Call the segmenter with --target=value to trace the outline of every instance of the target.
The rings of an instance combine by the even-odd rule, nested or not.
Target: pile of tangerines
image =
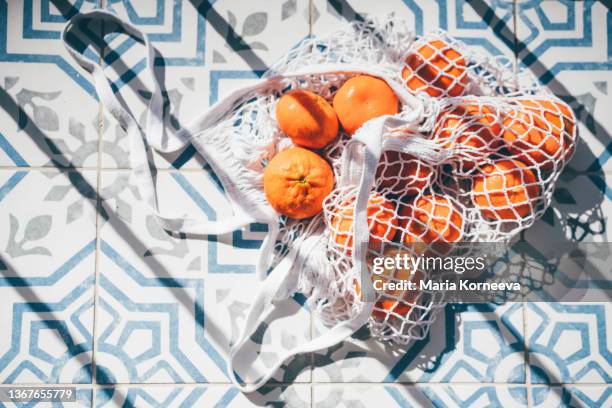
[[[509,109],[499,113],[496,106],[468,96],[440,111],[430,137],[446,148],[467,148],[457,168],[458,173],[470,175],[472,207],[480,211],[482,218],[494,221],[518,222],[534,213],[534,202],[541,193],[538,178],[556,168],[556,163],[564,163],[572,153],[574,123],[572,113],[566,105],[553,99],[533,97],[509,98]],[[264,172],[264,192],[269,203],[278,213],[293,219],[305,219],[321,213],[325,198],[334,190],[334,172],[322,155],[325,148],[337,140],[340,128],[350,137],[368,120],[384,115],[394,115],[400,111],[398,99],[391,87],[383,79],[359,74],[347,80],[335,92],[331,105],[326,99],[306,89],[295,89],[282,95],[276,107],[276,117],[279,127],[295,146],[280,152],[269,161]],[[464,215],[452,198],[432,186],[433,166],[403,152],[386,151],[376,174],[376,187],[369,200],[367,210],[370,233],[370,246],[388,242],[408,243],[456,242],[462,240],[464,228]],[[407,58],[401,75],[407,88],[415,94],[423,91],[433,98],[464,97],[470,85],[466,60],[457,48],[442,40],[416,42]],[[328,222],[331,239],[349,256],[353,243],[353,206],[348,202],[334,210]]]

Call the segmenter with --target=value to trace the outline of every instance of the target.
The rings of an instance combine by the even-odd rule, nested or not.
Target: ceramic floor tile
[[[521,256],[515,264],[516,274],[520,273],[526,294],[530,289],[529,300],[558,301],[605,301],[606,297],[601,297],[604,293],[595,291],[596,287],[601,289],[605,288],[605,282],[609,277],[609,268],[610,260],[604,248],[612,236],[608,227],[608,215],[612,209],[612,197],[607,186],[610,182],[612,174],[583,174],[567,171],[558,181],[551,206],[540,220],[523,233],[524,240],[518,244],[527,251],[521,250]],[[584,264],[584,259],[572,252],[578,248],[588,256],[588,262]],[[544,255],[545,263],[541,260],[540,255]],[[590,288],[589,293],[583,288]]]
[[[0,38],[5,44],[0,51],[0,166],[56,166],[95,167],[97,163],[98,115],[98,105],[92,85],[84,71],[69,56],[60,39],[60,33],[67,18],[79,11],[90,10],[96,6],[96,2],[62,2],[59,8],[52,2],[30,2],[17,0],[8,2],[0,10]]]
[[[181,127],[187,125],[225,93],[219,91],[219,82],[227,80],[240,80],[256,78],[285,52],[308,35],[308,1],[301,0],[284,2],[278,1],[247,5],[238,8],[225,1],[215,2],[211,8],[205,1],[196,7],[191,2],[158,3],[156,8],[151,4],[142,3],[133,9],[113,3],[109,8],[148,34],[164,62],[156,67],[156,74],[164,83],[166,105],[164,115],[167,133],[171,134]],[[144,48],[125,35],[106,35],[108,46],[105,72],[140,123],[144,124],[151,83],[146,75],[133,76],[143,71]],[[103,148],[102,166],[110,168],[128,167],[127,160],[119,160],[110,153],[115,149],[126,151],[129,146],[128,141],[111,118],[107,118],[103,139],[109,143],[108,149]],[[202,158],[194,152],[193,146],[174,153],[157,155],[157,167],[202,168],[205,164]],[[282,37],[274,34],[279,32],[286,32]],[[198,27],[191,30],[184,27]],[[194,57],[192,49],[197,49]]]
[[[172,387],[158,386],[154,387],[140,386],[113,388],[98,388],[96,395],[96,407],[121,407],[128,406],[149,407],[168,406],[177,407],[202,407],[234,408],[271,406],[288,406],[298,408],[310,407],[310,385],[294,385],[287,387],[274,387],[262,389],[258,392],[249,394],[241,394],[237,388],[224,385],[213,385],[211,386],[181,387]]]
[[[207,13],[207,58],[211,55],[212,61],[227,70],[246,69],[257,71],[264,70],[275,62],[289,50],[309,35],[309,1],[303,0],[275,0],[263,2],[252,2],[242,3],[239,8],[232,0],[220,0],[215,2]]]
[[[608,385],[567,385],[563,387],[537,386],[532,387],[532,406],[537,408],[542,407],[557,407],[568,406],[584,408],[595,408],[609,406],[612,401],[612,388]]]
[[[254,275],[227,275],[216,278],[148,278],[118,255],[105,249],[101,268],[99,309],[97,313],[97,345],[98,383],[141,383],[228,382],[226,362],[230,342],[236,340],[239,328],[253,299],[253,289],[258,284]],[[258,332],[260,358],[264,366],[271,361],[276,353],[308,339],[309,315],[297,302],[283,308],[284,319],[278,325],[272,324]],[[278,381],[290,381],[302,382],[310,380],[309,359],[302,357],[289,362],[273,377]],[[249,381],[253,377],[241,375]]]
[[[571,168],[581,171],[598,171],[602,168],[606,171],[612,170],[612,163],[609,159],[612,146],[609,130],[612,124],[608,110],[610,104],[609,83],[609,50],[607,45],[610,41],[609,17],[610,13],[602,3],[594,1],[583,1],[579,2],[520,2],[517,6],[517,34],[518,40],[517,53],[520,63],[552,91],[570,103],[580,121],[580,139],[575,156],[570,163]]]
[[[239,273],[254,273],[260,245],[266,233],[266,227],[255,223],[243,230],[214,237],[193,237],[189,238],[179,235],[170,235],[160,228],[147,206],[142,202],[135,186],[133,177],[129,171],[103,171],[101,179],[101,196],[104,200],[103,210],[107,217],[101,227],[101,238],[105,245],[120,253],[129,262],[148,276],[202,277],[202,274]],[[186,216],[197,219],[208,220],[221,220],[232,215],[229,205],[215,178],[207,171],[197,172],[158,172],[158,198],[161,212],[165,215]]]
[[[423,340],[412,343],[407,347],[391,348],[369,337],[368,332],[362,329],[349,340],[327,350],[314,353],[314,378],[315,382],[419,382],[499,382],[520,383],[525,381],[525,372],[523,338],[523,324],[521,304],[510,304],[498,307],[486,304],[468,306],[449,305],[438,314],[428,337]],[[481,344],[488,344],[485,349]]]
[[[376,7],[366,0],[359,0],[328,2],[321,0],[313,0],[313,35],[331,34],[336,30],[339,23],[369,16],[382,16],[392,12],[406,21],[408,25],[416,34],[421,35],[439,27],[446,30],[455,37],[476,48],[493,55],[503,55],[512,60],[515,58],[512,50],[513,6],[512,2],[504,0],[500,1],[468,2],[464,0],[451,0],[447,2],[434,2],[426,0],[405,1],[399,0],[387,0],[377,2]]]
[[[107,1],[106,9],[113,12],[123,19],[135,25],[147,35],[166,60],[166,64],[176,66],[196,66],[205,64],[204,56],[206,41],[206,24],[204,15],[209,6],[206,2],[189,1],[123,2]]]
[[[96,175],[94,171],[75,172],[61,172],[51,169],[47,171],[0,171],[0,232],[0,255],[2,260],[4,276],[18,277],[25,272],[30,276],[43,280],[47,277],[61,274],[62,268],[68,268],[95,251],[95,201]]]
[[[170,137],[182,126],[186,125],[208,106],[208,100],[203,96],[208,94],[208,64],[205,54],[207,40],[205,14],[208,7],[206,2],[165,2],[109,3],[106,8],[135,26],[148,36],[156,51],[156,61],[155,74],[163,89],[165,137]],[[114,90],[142,126],[146,124],[147,107],[151,96],[152,82],[149,74],[145,72],[145,48],[133,38],[110,28],[104,34],[105,49],[103,62],[105,74],[113,85]],[[115,120],[105,111],[102,152],[102,167],[107,168],[130,168],[125,152],[129,151],[129,142]],[[157,155],[156,165],[161,168],[170,167],[202,168],[202,161],[194,159],[190,148],[176,153]]]
[[[94,206],[90,201],[96,194],[84,186],[95,181],[95,173],[59,172],[51,170],[47,172],[35,171],[0,171],[0,231],[3,231],[0,244],[0,311],[0,326],[7,330],[0,340],[0,383],[91,383],[95,256],[95,224],[92,216]]]
[[[518,407],[527,406],[527,394],[525,386],[501,385],[408,385],[404,386],[394,385],[329,385],[315,384],[313,388],[313,407],[319,408],[344,407],[438,407],[480,407],[509,406]]]
[[[134,193],[127,171],[105,171],[102,175],[101,196],[105,198],[104,208],[109,218],[101,228],[100,297],[98,316],[98,365],[104,367],[98,382],[105,383],[138,381],[145,382],[227,382],[225,360],[230,342],[235,340],[258,284],[254,266],[264,233],[259,225],[211,239],[174,237],[162,230]],[[221,190],[207,172],[196,173],[160,172],[158,176],[160,206],[162,213],[184,215],[196,218],[219,219],[229,215],[227,203]],[[272,326],[260,340],[259,346],[264,366],[274,358],[274,349],[287,348],[309,336],[309,313],[291,299],[280,317],[287,317],[277,326]],[[309,358],[300,357],[276,374],[277,381],[308,381],[310,377]],[[134,333],[145,333],[131,338]]]
[[[527,303],[527,334],[532,384],[587,383],[611,383],[612,359],[609,352],[611,345],[607,332],[612,326],[612,307],[609,303]]]

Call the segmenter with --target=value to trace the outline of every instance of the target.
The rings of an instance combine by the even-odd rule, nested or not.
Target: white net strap
[[[226,219],[214,221],[188,218],[184,216],[168,216],[160,214],[155,181],[147,157],[147,146],[144,139],[159,152],[170,152],[183,148],[190,140],[189,134],[180,132],[164,141],[163,102],[160,86],[153,72],[154,50],[146,35],[131,24],[120,19],[112,13],[100,10],[90,12],[76,15],[67,23],[62,32],[62,40],[71,56],[85,69],[92,73],[95,89],[105,107],[126,131],[130,141],[130,150],[129,155],[137,186],[143,200],[162,227],[169,231],[200,235],[211,234],[217,235],[233,231],[256,221],[253,217],[245,213],[238,213]],[[121,26],[127,34],[144,43],[147,53],[146,60],[147,64],[146,73],[151,76],[154,87],[147,111],[146,130],[141,129],[132,112],[125,109],[115,94],[101,66],[93,63],[73,47],[68,38],[77,25],[86,20],[107,21]]]
[[[251,392],[256,390],[266,383],[284,362],[299,354],[312,352],[330,347],[346,339],[367,322],[370,316],[373,304],[365,304],[360,313],[353,317],[337,324],[333,327],[309,340],[290,349],[281,354],[274,363],[267,367],[265,372],[249,382],[244,381],[242,377],[249,378],[249,374],[243,372],[241,376],[235,371],[236,364],[242,352],[246,347],[252,335],[266,318],[276,307],[275,303],[286,298],[295,292],[296,277],[300,272],[295,261],[299,253],[305,256],[318,245],[321,236],[315,235],[310,235],[297,245],[292,247],[287,255],[274,269],[263,283],[256,298],[251,305],[241,333],[235,344],[231,346],[228,364],[228,373],[234,385],[244,392]]]

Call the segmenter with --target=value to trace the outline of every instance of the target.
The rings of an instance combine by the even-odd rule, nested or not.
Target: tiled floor
[[[66,18],[80,11],[101,7],[110,9],[148,33],[163,58],[157,62],[169,105],[166,117],[167,131],[174,131],[220,97],[260,76],[267,67],[306,36],[329,34],[345,21],[393,11],[411,23],[419,34],[440,26],[468,44],[504,57],[529,70],[573,106],[580,120],[580,140],[577,152],[559,184],[552,210],[524,238],[536,248],[552,235],[580,241],[610,241],[609,217],[612,212],[611,64],[612,18],[602,1],[453,0],[268,0],[264,2],[217,0],[211,6],[205,1],[56,0],[44,1],[0,0],[0,329],[0,384],[77,383],[79,406],[277,406],[303,407],[369,406],[612,406],[611,304],[523,304],[463,306],[449,305],[439,316],[428,337],[403,349],[390,349],[370,339],[364,330],[341,345],[290,361],[275,375],[275,383],[247,396],[230,386],[224,360],[254,293],[254,261],[266,229],[254,224],[248,230],[202,240],[166,235],[148,215],[130,178],[127,136],[98,103],[89,75],[71,61],[58,38]],[[213,218],[227,214],[226,200],[207,164],[189,148],[177,154],[156,157],[163,211]],[[146,77],[129,75],[141,66],[141,48],[118,37],[106,39],[114,50],[123,50],[119,61],[106,52],[107,72],[140,121],[148,98]],[[261,338],[262,351],[286,348],[311,335],[310,315],[297,299],[289,301],[284,318]]]

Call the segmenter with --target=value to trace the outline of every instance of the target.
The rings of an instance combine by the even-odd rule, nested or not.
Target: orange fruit
[[[298,147],[294,147],[283,151],[274,156],[265,168],[263,178],[264,192],[268,201],[275,211],[290,218],[301,219],[314,216],[322,210],[323,199],[332,191],[334,184],[334,176],[331,166],[322,158],[312,151]]]
[[[401,152],[389,150],[383,153],[382,163],[377,168],[375,177],[379,181],[377,186],[381,189],[387,189],[391,192],[397,194],[417,194],[419,190],[422,190],[429,185],[434,172],[433,168],[411,155]]]
[[[365,122],[373,118],[385,115],[392,115],[398,113],[398,101],[397,97],[391,88],[384,80],[370,76],[360,75],[351,78],[344,83],[336,93],[333,99],[333,107],[343,128],[349,135],[353,135]]]
[[[338,122],[336,114],[331,105],[322,97],[312,92],[301,89],[297,89],[284,94],[280,99],[276,107],[276,117],[280,128],[298,146],[316,149],[322,148],[334,140],[338,131]]]
[[[416,92],[423,91],[434,97],[447,96],[458,96],[464,94],[468,81],[465,59],[459,51],[442,40],[434,40],[418,46],[406,59],[406,65],[402,71],[402,76],[408,88]]]
[[[457,242],[463,237],[463,216],[459,210],[448,197],[440,194],[433,193],[419,197],[415,202],[404,206],[400,212],[400,221],[404,230],[403,237],[403,242],[407,244],[418,242],[432,243],[437,242]]]
[[[494,220],[517,220],[528,216],[532,211],[531,201],[539,195],[539,187],[534,173],[521,162],[517,160],[498,160],[493,163],[482,166],[478,175],[474,178],[472,192],[474,202],[479,208],[484,217]]]
[[[456,107],[447,113],[440,115],[435,136],[437,140],[441,141],[443,146],[447,148],[452,148],[458,146],[463,146],[476,149],[489,155],[502,145],[501,134],[502,130],[501,125],[495,114],[495,108],[490,105],[477,103],[477,101],[469,101]],[[476,153],[465,152],[475,160],[461,158],[461,165],[466,169],[470,169],[474,167],[478,158],[482,157]]]
[[[424,277],[423,271],[417,270],[413,271],[410,267],[403,267],[404,265],[398,265],[394,264],[391,268],[384,267],[382,273],[378,274],[372,273],[372,279],[375,290],[381,295],[374,307],[372,315],[380,319],[384,319],[388,314],[390,319],[398,318],[394,315],[407,316],[412,308],[410,303],[414,303],[419,293],[419,291],[384,288],[383,284],[390,282],[407,281],[411,281],[418,286]],[[394,247],[387,247],[381,256],[384,258],[394,258],[398,255],[402,258],[404,254],[411,256],[410,252]],[[372,264],[374,256],[368,262]],[[383,288],[382,290],[376,290],[377,287]]]
[[[528,165],[537,165],[543,170],[551,170],[556,162],[563,161],[570,157],[573,152],[572,136],[574,131],[574,118],[568,106],[562,103],[538,99],[516,100],[519,106],[508,114],[504,120],[504,127],[503,138],[507,143],[509,151],[516,155],[516,159]]]
[[[398,223],[394,204],[377,193],[372,193],[369,198],[367,205],[367,216],[370,235],[369,240],[369,246],[376,246],[384,242],[391,242],[397,231]],[[354,198],[342,204],[342,206],[335,211],[331,218],[330,223],[331,237],[344,251],[348,255],[352,254],[353,242],[353,223],[354,219],[353,208]]]

